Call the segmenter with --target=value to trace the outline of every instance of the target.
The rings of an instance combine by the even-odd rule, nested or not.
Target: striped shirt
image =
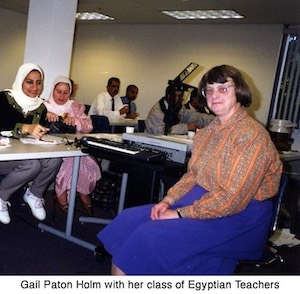
[[[273,197],[278,191],[282,169],[282,164],[277,151],[265,127],[248,115],[244,107],[240,107],[232,117],[228,119],[225,123],[221,124],[217,118],[207,126],[198,130],[194,138],[193,149],[192,155],[188,165],[188,171],[168,192],[163,201],[172,204],[186,194],[194,185],[198,184],[208,191],[200,200],[196,201],[191,205],[182,208],[181,212],[184,217],[204,219],[228,216],[242,211],[249,203],[253,199],[260,201]]]

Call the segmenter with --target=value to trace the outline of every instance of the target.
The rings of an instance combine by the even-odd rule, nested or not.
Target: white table
[[[283,162],[294,161],[296,161],[300,160],[300,152],[294,151],[283,151],[281,152],[280,153],[280,157]]]
[[[283,151],[280,153],[280,157],[283,163],[283,167],[284,173],[288,175],[290,179],[297,181],[299,184],[300,180],[300,152],[292,151]]]
[[[109,118],[109,125],[110,123],[112,133],[115,133],[115,127],[120,126],[124,127],[129,126],[135,127],[138,126],[138,119],[123,118],[113,119]]]
[[[10,139],[12,147],[0,149],[0,161],[18,160],[31,159],[35,159],[65,157],[74,157],[74,164],[71,184],[69,204],[66,223],[65,227],[65,231],[61,231],[54,228],[43,223],[39,223],[38,226],[42,231],[47,231],[51,233],[90,250],[95,251],[96,245],[92,244],[81,239],[77,238],[72,235],[74,211],[75,207],[76,195],[76,189],[79,169],[80,159],[81,156],[86,156],[87,154],[82,153],[80,149],[72,146],[63,144],[47,145],[41,145],[23,144],[20,140],[14,139]]]

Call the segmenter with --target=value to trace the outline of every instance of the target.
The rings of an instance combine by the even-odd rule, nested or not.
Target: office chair
[[[92,125],[93,123],[93,129],[91,133],[111,133],[111,129],[108,118],[106,116],[98,115],[91,115]]]
[[[256,268],[260,268],[265,267],[274,263],[280,264],[280,270],[283,274],[284,270],[284,265],[285,261],[283,257],[278,254],[277,249],[272,246],[268,240],[261,258],[257,260],[240,260],[237,265],[236,272],[239,272],[240,265],[252,265],[256,267]],[[270,223],[269,238],[272,236],[278,227],[278,222],[280,211],[282,201],[287,184],[288,177],[286,174],[282,174],[281,180],[279,188],[277,195],[273,199],[273,213],[272,218]]]
[[[88,115],[88,113],[91,107],[91,105],[87,104],[85,104],[85,114]]]
[[[140,120],[142,119],[138,120],[138,132],[144,132],[145,130],[145,120]]]

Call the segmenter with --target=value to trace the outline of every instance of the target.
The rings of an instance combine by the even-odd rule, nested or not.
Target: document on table
[[[40,139],[36,139],[32,137],[20,138],[20,141],[25,144],[43,145],[55,145],[63,143],[63,138],[49,135],[45,135]]]
[[[10,142],[10,139],[8,138],[0,138],[0,149],[7,148],[12,146]]]

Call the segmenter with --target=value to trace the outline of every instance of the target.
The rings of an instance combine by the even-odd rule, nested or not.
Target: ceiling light
[[[79,20],[109,20],[113,20],[115,19],[106,15],[100,14],[102,13],[92,12],[83,12],[81,13],[76,13],[76,19]]]
[[[182,20],[185,19],[230,19],[234,18],[235,19],[243,18],[245,17],[241,15],[233,10],[198,10],[190,11],[192,10],[188,10],[184,11],[160,11],[163,13],[174,18]]]

